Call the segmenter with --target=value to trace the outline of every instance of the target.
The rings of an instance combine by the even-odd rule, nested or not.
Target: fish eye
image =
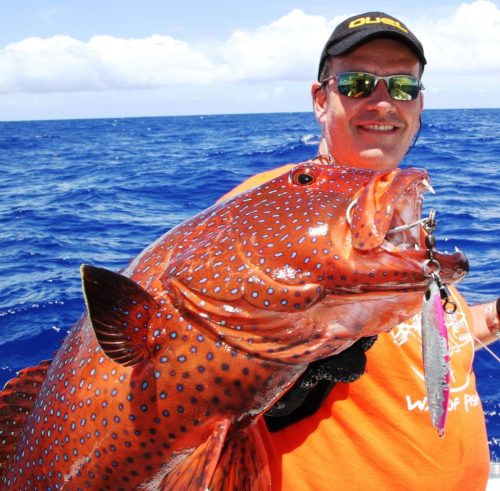
[[[313,183],[316,179],[315,173],[308,169],[300,169],[293,174],[292,178],[292,182],[297,185],[303,186],[307,186]]]

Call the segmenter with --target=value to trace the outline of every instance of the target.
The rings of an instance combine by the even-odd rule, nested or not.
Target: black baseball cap
[[[377,38],[393,38],[405,44],[415,52],[423,67],[426,63],[422,44],[416,37],[402,22],[391,16],[382,12],[369,12],[362,14],[353,16],[340,23],[335,29],[326,43],[321,55],[318,72],[318,80],[319,82],[325,63],[329,56],[339,56],[345,54],[364,43]]]

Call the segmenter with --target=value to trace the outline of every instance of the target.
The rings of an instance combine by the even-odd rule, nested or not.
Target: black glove
[[[293,387],[284,394],[267,412],[264,416],[267,427],[272,432],[280,430],[314,413],[321,405],[337,382],[352,382],[360,377],[365,372],[366,360],[365,352],[373,345],[378,337],[374,336],[360,339],[350,347],[339,354],[320,360],[311,363],[295,383]]]

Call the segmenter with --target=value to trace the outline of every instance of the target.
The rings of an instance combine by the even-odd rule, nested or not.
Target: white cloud
[[[315,77],[321,48],[335,26],[354,12],[332,18],[310,15],[297,9],[270,23],[251,30],[236,30],[228,38],[202,43],[189,42],[166,35],[153,35],[140,39],[128,39],[100,35],[85,41],[62,35],[46,38],[28,38],[0,49],[0,90],[2,118],[21,117],[15,110],[46,104],[56,118],[58,107],[77,108],[78,101],[95,101],[95,114],[101,115],[107,104],[107,113],[118,114],[121,107],[125,113],[140,114],[141,103],[145,113],[161,114],[230,111],[305,110],[310,108],[309,86]],[[500,103],[500,89],[483,77],[477,77],[478,71],[484,69],[491,73],[500,73],[500,9],[491,0],[477,0],[459,6],[445,18],[418,17],[402,18],[423,42],[429,64],[424,77],[427,107],[460,107],[473,105],[473,97],[482,97],[479,106],[497,107]],[[81,104],[85,112],[75,113],[90,116],[90,109]]]
[[[226,68],[222,65],[217,66],[207,57],[196,51],[186,43],[168,36],[154,35],[144,39],[119,39],[108,36],[94,36],[87,45],[93,61],[92,65],[97,70],[104,85],[111,88],[137,88],[158,87],[179,84],[204,84],[213,82],[225,74]]]
[[[429,67],[434,73],[472,73],[484,68],[491,72],[500,70],[500,9],[490,0],[478,0],[468,4],[461,4],[458,8],[449,18],[436,20],[427,18],[418,19],[412,23],[412,29],[421,40],[424,46]]]
[[[345,16],[335,18],[331,20],[318,16],[307,15],[302,11],[297,9],[292,11],[287,15],[268,25],[263,26],[252,32],[235,31],[230,37],[220,48],[220,55],[226,64],[231,65],[231,71],[237,79],[258,80],[310,80],[316,73],[321,48],[334,28]]]
[[[0,92],[52,92],[95,91],[120,89],[162,87],[171,85],[189,83],[210,83],[221,77],[226,69],[223,65],[216,66],[207,57],[196,51],[186,43],[167,36],[154,35],[143,39],[121,39],[108,36],[95,36],[85,43],[68,36],[55,36],[47,39],[35,38],[28,38],[20,42],[10,44],[0,51]]]

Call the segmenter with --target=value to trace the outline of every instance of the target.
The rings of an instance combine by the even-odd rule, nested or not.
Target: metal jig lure
[[[456,310],[457,306],[451,297],[449,289],[443,284],[439,275],[440,265],[434,256],[436,240],[433,234],[437,226],[436,211],[432,209],[429,216],[423,223],[423,227],[426,232],[425,244],[428,250],[429,258],[422,265],[423,274],[430,281],[424,294],[422,310],[422,348],[424,371],[424,376],[428,402],[432,423],[437,429],[440,437],[444,436],[450,390],[449,386],[450,376],[450,360],[447,330],[445,320],[445,314],[453,314]]]

